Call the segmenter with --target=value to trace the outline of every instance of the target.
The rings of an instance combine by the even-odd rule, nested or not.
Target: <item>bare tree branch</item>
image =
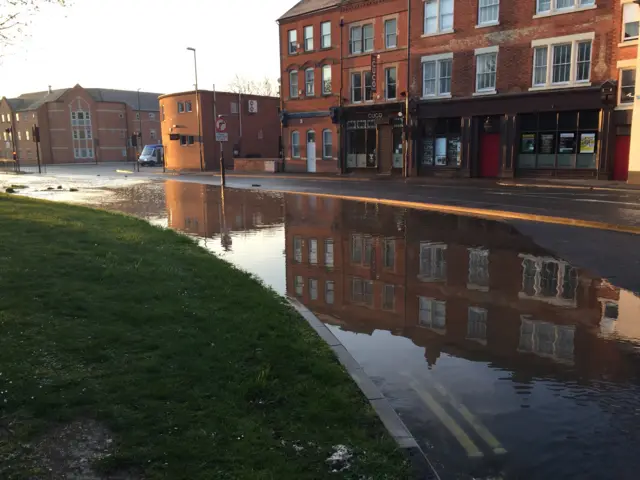
[[[39,12],[42,5],[48,4],[64,6],[69,5],[69,0],[0,0],[0,57],[6,47],[15,43],[24,37],[26,31],[31,22],[33,15]]]
[[[261,95],[268,96],[278,96],[278,90],[272,81],[266,77],[259,83],[236,74],[233,80],[229,83],[228,90],[233,93]]]

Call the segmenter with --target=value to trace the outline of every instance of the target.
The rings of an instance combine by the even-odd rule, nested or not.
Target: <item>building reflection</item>
[[[514,371],[521,381],[533,377],[566,373],[585,378],[627,378],[634,363],[625,361],[626,352],[620,341],[640,342],[640,299],[554,256],[505,223],[326,198],[288,194],[285,198],[286,223],[287,293],[298,298],[325,322],[353,332],[369,334],[376,330],[385,330],[408,338],[425,350],[426,361],[433,367],[443,354],[491,363],[496,367]]]

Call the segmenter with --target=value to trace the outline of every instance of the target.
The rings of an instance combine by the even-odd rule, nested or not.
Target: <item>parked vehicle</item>
[[[143,150],[138,160],[140,166],[150,166],[163,165],[164,159],[164,152],[163,145],[158,144],[156,145],[146,145]]]

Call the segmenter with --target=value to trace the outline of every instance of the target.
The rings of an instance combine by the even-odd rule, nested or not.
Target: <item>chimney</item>
[[[51,94],[52,92],[52,88],[50,84],[48,87],[48,93]]]

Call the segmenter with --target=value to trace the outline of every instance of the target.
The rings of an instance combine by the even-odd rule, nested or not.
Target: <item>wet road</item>
[[[183,182],[167,182],[121,189],[102,206],[135,214],[197,238],[204,247],[256,275],[279,293],[296,297],[326,323],[384,393],[431,459],[443,479],[628,479],[637,478],[640,462],[636,452],[640,445],[640,297],[593,272],[599,265],[598,248],[606,241],[614,251],[628,248],[626,264],[608,267],[619,273],[631,270],[625,280],[629,289],[640,292],[640,270],[627,268],[638,261],[636,236],[527,223],[516,228],[508,223],[310,196],[226,189],[223,197],[219,188]],[[536,239],[561,247],[560,254]]]

